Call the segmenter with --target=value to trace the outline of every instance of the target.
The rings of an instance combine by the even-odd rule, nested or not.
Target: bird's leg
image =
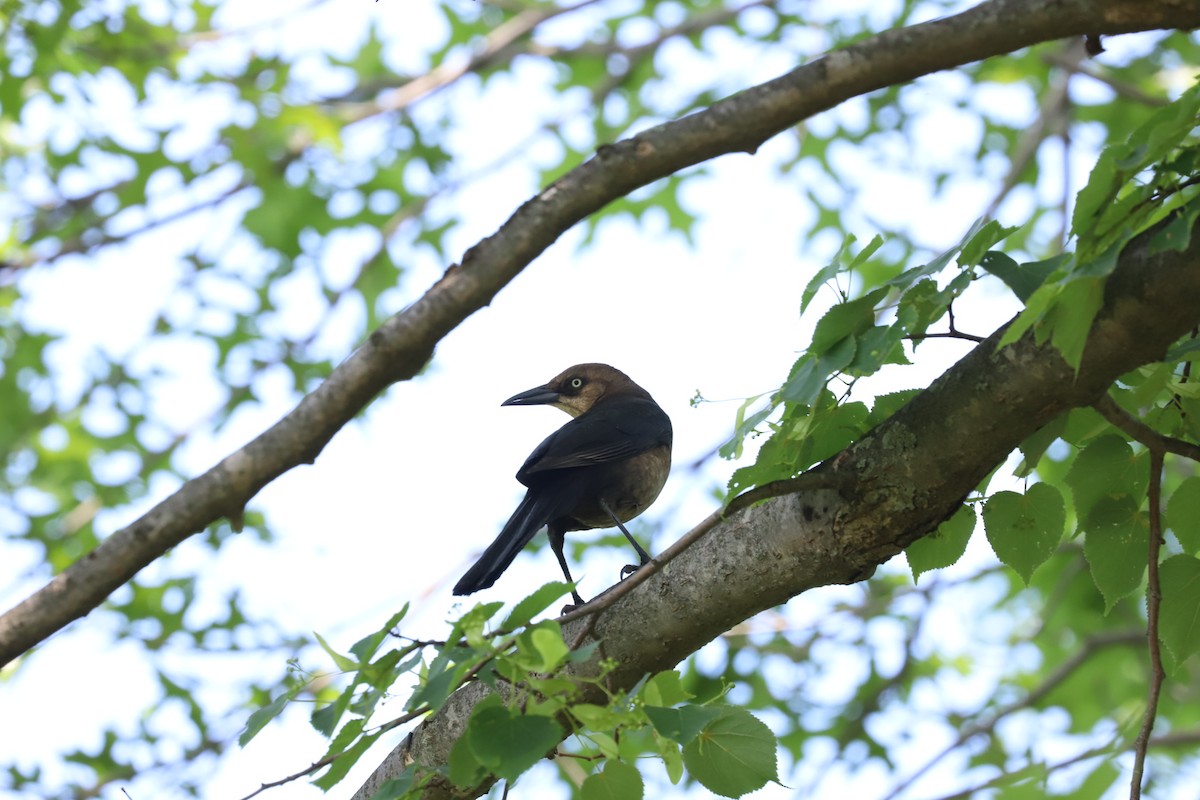
[[[566,559],[563,551],[565,539],[565,531],[552,525],[547,528],[548,537],[552,550],[558,561],[568,583],[574,584],[575,582],[570,573]],[[577,607],[586,603],[573,587],[571,593]],[[572,607],[567,607],[563,613],[570,611]]]
[[[625,565],[622,569],[620,575],[622,580],[635,572],[650,561],[651,557],[629,532],[604,499],[599,497],[599,503],[601,507],[610,517],[638,553],[640,561],[639,565]]]

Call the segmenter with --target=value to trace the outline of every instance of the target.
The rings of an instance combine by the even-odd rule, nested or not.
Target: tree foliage
[[[245,503],[273,476],[313,457],[386,383],[419,373],[438,339],[579,219],[591,247],[620,219],[695,239],[704,225],[685,200],[713,156],[782,138],[771,158],[779,180],[808,201],[808,218],[785,220],[808,251],[831,254],[796,302],[817,323],[778,389],[745,398],[720,455],[738,461],[723,495],[730,515],[838,461],[916,398],[919,391],[879,392],[880,378],[919,367],[937,338],[957,338],[997,352],[1024,341],[1052,345],[1076,374],[1086,369],[1095,318],[1114,298],[1110,278],[1135,239],[1154,253],[1195,253],[1199,96],[1186,65],[1200,63],[1196,35],[1160,29],[1133,40],[1089,38],[1113,51],[1096,58],[1033,11],[1030,40],[1008,46],[1015,24],[993,28],[985,60],[900,49],[914,25],[964,9],[942,1],[855,5],[778,2],[442,2],[411,10],[390,2],[337,11],[362,17],[336,40],[286,35],[329,3],[231,26],[228,8],[187,1],[93,3],[14,3],[1,10],[0,130],[6,234],[0,242],[0,529],[18,600],[52,578],[67,589],[118,528],[159,537],[162,551],[193,534],[215,555],[248,533],[270,546],[271,519]],[[811,611],[791,603],[750,618],[682,663],[628,680],[586,620],[545,617],[569,587],[550,583],[507,612],[498,602],[467,607],[439,641],[405,640],[405,610],[349,647],[249,613],[238,590],[214,595],[198,569],[165,559],[134,577],[91,589],[103,611],[78,624],[137,647],[158,694],[137,723],[111,722],[98,748],[59,751],[65,769],[15,763],[0,780],[4,791],[38,797],[92,796],[142,781],[203,797],[205,766],[237,742],[245,744],[303,701],[327,751],[293,776],[259,775],[262,784],[312,778],[317,788],[344,793],[354,764],[376,762],[414,722],[462,712],[462,731],[445,761],[378,774],[377,799],[518,781],[557,751],[558,774],[583,798],[637,798],[674,783],[736,798],[774,781],[816,797],[835,779],[871,781],[881,798],[971,792],[1102,797],[1144,785],[1164,796],[1185,790],[1196,764],[1200,581],[1200,401],[1191,367],[1200,350],[1192,333],[1030,435],[926,536],[907,543],[908,570],[889,565]],[[128,342],[96,346],[49,323],[40,308],[96,267],[111,281],[151,280],[159,301]],[[282,380],[313,440],[265,435],[198,484],[188,442],[224,432]],[[898,66],[840,96],[819,81],[796,120],[763,80],[827,52],[887,59],[894,45]],[[471,191],[499,173],[534,199],[503,230],[462,254]],[[479,108],[514,82],[528,98],[522,137],[501,154],[478,145]],[[947,235],[954,247],[931,248],[913,207],[960,204],[968,186],[987,186],[978,223]],[[444,315],[406,316],[406,280],[433,264],[469,303]],[[201,385],[214,396],[205,419],[177,419],[166,397]],[[1017,314],[1004,331],[971,330],[969,308],[1004,302]],[[234,700],[210,701],[205,663],[234,663]],[[0,676],[14,688],[54,654],[31,652]],[[1170,4],[1147,3],[1145,28],[1184,27],[1169,16]],[[904,187],[904,202],[881,203],[864,189],[873,180]],[[163,254],[151,272],[122,263],[148,247]],[[1024,6],[992,1],[963,27]],[[283,438],[288,449],[273,471],[252,472]],[[114,558],[130,576],[157,554]],[[405,351],[387,337],[410,329],[425,337]],[[948,610],[964,610],[979,623],[962,628]],[[186,524],[170,496],[191,497]],[[119,317],[119,295],[97,295]],[[404,31],[423,25],[420,48]]]

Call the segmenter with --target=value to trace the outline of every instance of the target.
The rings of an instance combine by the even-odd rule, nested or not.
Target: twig
[[[919,341],[930,338],[955,338],[980,343],[984,341],[986,337],[983,337],[965,333],[957,329],[953,310],[952,301],[947,306],[947,311],[949,328],[948,332],[916,334],[905,335],[903,338],[913,341]]]
[[[509,58],[518,54],[516,46],[521,39],[529,35],[541,24],[556,17],[576,11],[595,3],[599,0],[582,0],[574,5],[566,6],[531,7],[517,14],[492,30],[484,37],[483,44],[465,61],[458,63],[444,63],[396,88],[387,92],[386,96],[377,101],[357,104],[347,109],[343,118],[349,122],[359,121],[382,113],[403,110],[419,100],[440,91],[466,75],[476,71],[497,60]]]
[[[1097,401],[1093,406],[1105,419],[1151,451],[1167,452],[1182,456],[1200,462],[1200,446],[1177,438],[1165,436],[1139,420],[1119,406],[1113,398],[1106,394]]]
[[[1162,599],[1158,567],[1162,537],[1161,516],[1161,485],[1164,452],[1160,449],[1150,449],[1150,478],[1148,494],[1150,524],[1148,554],[1147,611],[1147,634],[1151,675],[1146,710],[1142,726],[1135,743],[1135,758],[1130,788],[1130,800],[1140,800],[1145,761],[1155,720],[1165,674],[1162,662],[1159,638],[1159,613]]]
[[[287,776],[276,781],[261,784],[260,787],[251,793],[241,798],[241,800],[248,800],[272,788],[276,788],[311,774],[328,765],[334,762],[343,753],[329,754],[305,769]]]
[[[426,714],[432,710],[428,705],[424,705],[419,708],[381,725],[377,729],[378,734],[386,732]]]
[[[1042,57],[1045,62],[1074,74],[1085,76],[1106,85],[1119,95],[1138,103],[1157,108],[1167,105],[1170,101],[1165,97],[1148,94],[1133,84],[1116,78],[1102,72],[1091,62],[1081,61],[1053,52]]]
[[[1150,682],[1146,709],[1142,726],[1134,745],[1135,759],[1130,788],[1130,800],[1140,800],[1144,772],[1144,767],[1165,675],[1162,661],[1159,637],[1159,615],[1162,597],[1159,575],[1159,560],[1163,534],[1161,515],[1162,474],[1165,453],[1169,452],[1200,461],[1200,446],[1161,434],[1121,408],[1111,396],[1106,394],[1092,406],[1112,424],[1148,448],[1150,456],[1150,471],[1148,488],[1149,524],[1147,591],[1147,637],[1150,666]]]

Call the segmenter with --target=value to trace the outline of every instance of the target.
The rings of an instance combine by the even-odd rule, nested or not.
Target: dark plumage
[[[663,488],[670,467],[672,428],[668,417],[645,390],[610,365],[590,363],[571,367],[546,384],[515,395],[501,405],[553,404],[574,418],[535,448],[516,475],[529,490],[493,543],[455,586],[454,595],[467,595],[491,586],[541,528],[547,525],[550,544],[567,580],[573,582],[562,550],[566,531],[618,526],[637,551],[642,565],[651,558],[622,525],[647,509]],[[572,591],[576,603],[583,604],[581,596]]]

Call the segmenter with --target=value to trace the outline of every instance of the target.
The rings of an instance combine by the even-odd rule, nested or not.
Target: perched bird
[[[605,364],[589,363],[572,366],[545,384],[508,398],[502,405],[553,405],[574,418],[538,445],[515,476],[528,491],[495,540],[455,586],[454,595],[467,595],[491,586],[540,529],[547,525],[550,544],[568,582],[573,582],[563,551],[565,532],[618,526],[636,550],[642,566],[651,558],[622,524],[642,513],[658,496],[669,473],[673,430],[669,418],[645,390],[620,371]],[[582,605],[584,600],[573,590],[575,603]]]

